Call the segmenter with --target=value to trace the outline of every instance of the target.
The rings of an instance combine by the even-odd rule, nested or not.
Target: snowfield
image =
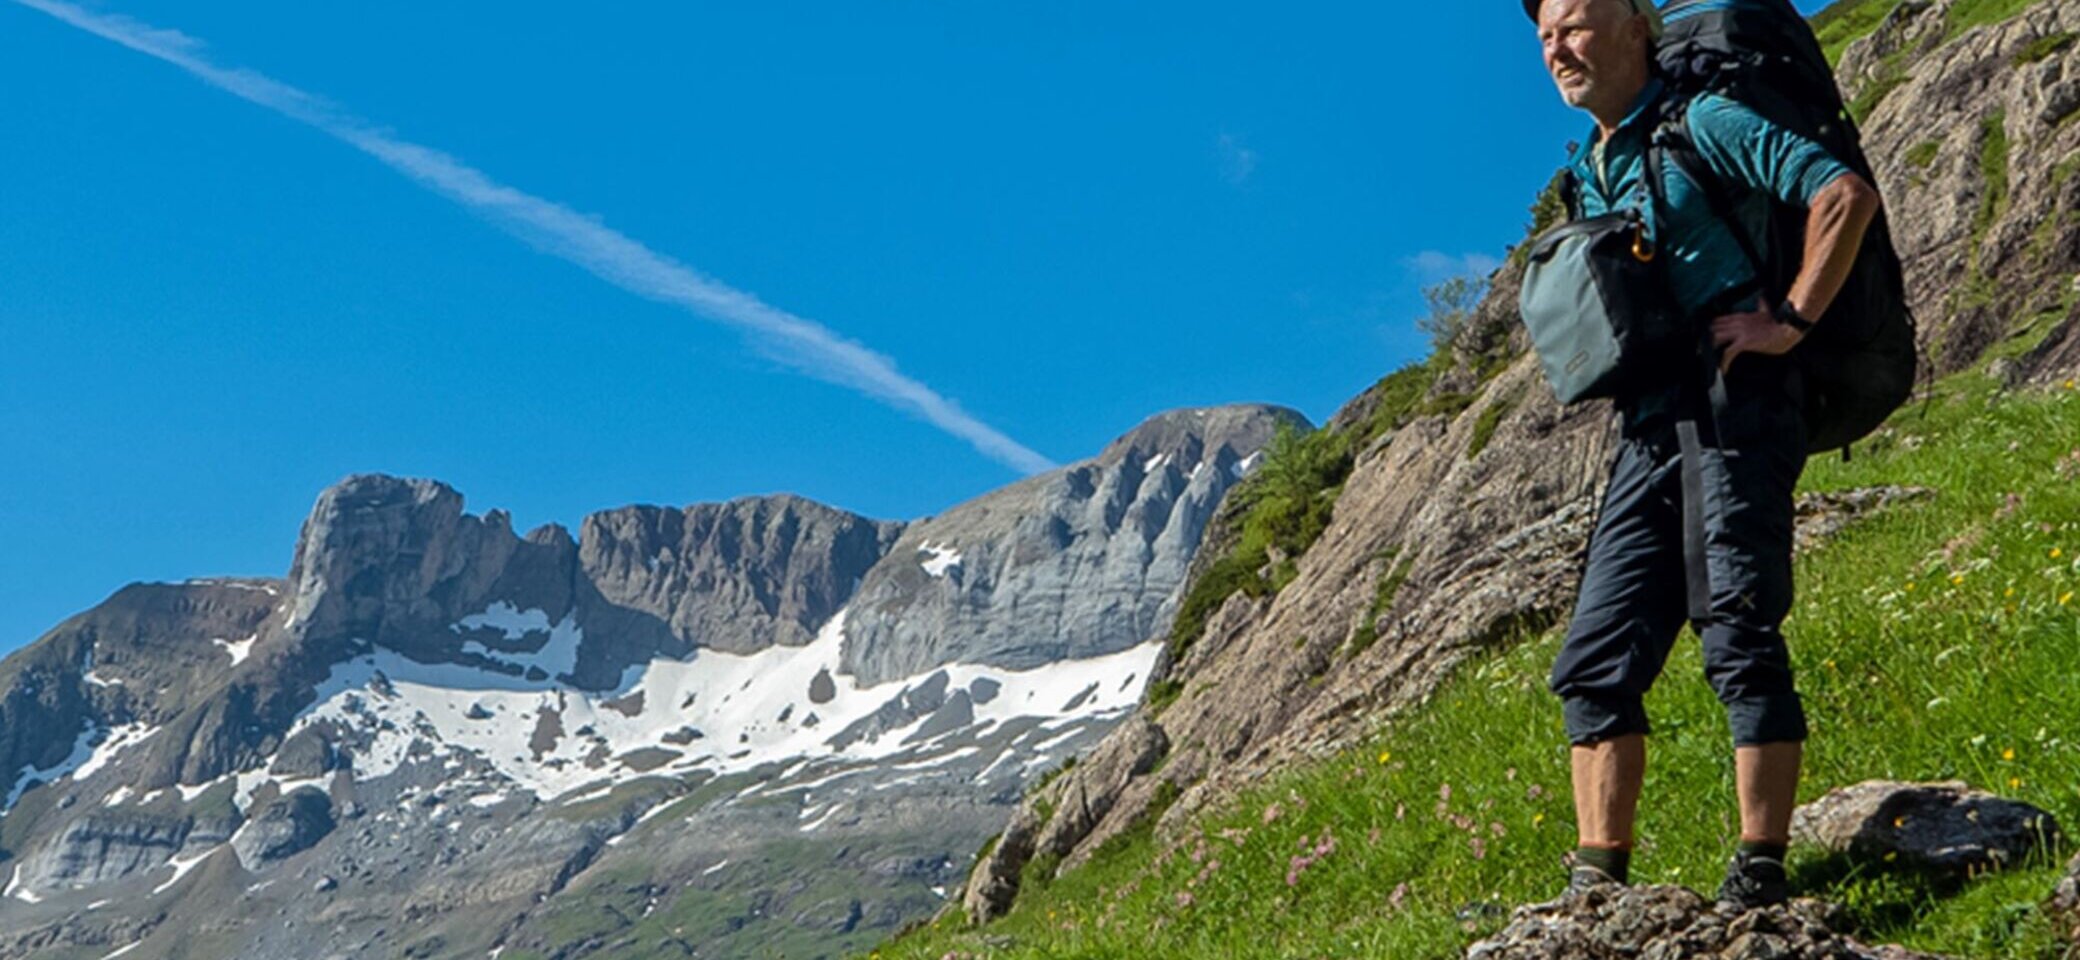
[[[830,742],[838,732],[884,708],[939,670],[866,688],[838,671],[846,614],[842,611],[821,628],[811,643],[740,656],[701,649],[684,660],[660,659],[628,668],[613,691],[581,691],[562,680],[575,666],[583,632],[569,616],[553,624],[545,612],[498,603],[455,624],[456,632],[496,629],[510,641],[548,638],[535,653],[505,653],[468,640],[465,649],[508,664],[540,667],[550,679],[532,680],[473,665],[419,663],[382,648],[336,665],[289,733],[320,723],[336,724],[367,739],[354,747],[353,775],[360,781],[384,777],[410,760],[453,762],[459,752],[482,758],[518,791],[567,802],[604,796],[615,786],[644,776],[742,772],[789,760],[798,761],[788,775],[835,762],[846,766],[903,755],[902,770],[931,768],[975,755],[981,748],[931,751],[929,742],[905,742],[930,716],[836,747]],[[1018,737],[1023,770],[1072,738],[1085,721],[1109,717],[1135,705],[1158,653],[1158,641],[1114,654],[1019,672],[965,663],[946,666],[948,696],[982,682],[971,723],[936,733],[935,740],[1029,716],[1059,735]],[[266,781],[293,788],[259,768],[237,775],[240,807]],[[809,692],[818,674],[829,674],[832,697],[813,703]],[[960,559],[950,548],[931,548],[947,568]]]

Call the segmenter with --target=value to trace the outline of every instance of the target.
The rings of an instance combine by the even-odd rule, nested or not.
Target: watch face
[[[1788,302],[1780,301],[1773,307],[1772,314],[1778,322],[1792,327],[1802,332],[1811,328],[1812,324],[1798,313]]]

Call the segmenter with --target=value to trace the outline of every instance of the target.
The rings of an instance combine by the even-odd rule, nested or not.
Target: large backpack
[[[1810,139],[1876,186],[1855,122],[1846,109],[1830,67],[1811,28],[1787,0],[1671,0],[1663,6],[1664,31],[1657,50],[1657,71],[1672,90],[1667,102],[1684,104],[1703,92],[1715,92],[1737,100],[1770,121]],[[1906,303],[1901,265],[1882,208],[1866,231],[1852,272],[1833,303],[1791,355],[1804,376],[1809,453],[1843,448],[1870,433],[1910,396],[1917,370],[1914,324]],[[1784,297],[1802,262],[1805,213],[1771,198],[1769,260],[1765,262],[1744,230],[1732,229],[1771,299]],[[1699,185],[1722,220],[1731,220],[1733,186],[1714,176],[1678,122],[1657,130],[1655,143]]]

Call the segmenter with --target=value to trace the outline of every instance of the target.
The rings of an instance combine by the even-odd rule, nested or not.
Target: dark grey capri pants
[[[1706,566],[1710,574],[1709,616],[1698,623],[1706,675],[1726,709],[1736,746],[1805,740],[1808,731],[1780,627],[1792,603],[1793,492],[1805,460],[1803,422],[1795,396],[1774,364],[1753,364],[1742,378],[1744,356],[1729,379],[1727,408],[1703,434],[1702,466]],[[1651,730],[1641,700],[1662,670],[1683,624],[1690,619],[1683,549],[1682,464],[1674,417],[1665,411],[1643,415],[1627,410],[1622,438],[1591,544],[1574,616],[1549,681],[1562,701],[1569,740],[1578,746]]]

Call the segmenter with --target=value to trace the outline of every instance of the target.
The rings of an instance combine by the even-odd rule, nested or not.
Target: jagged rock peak
[[[1152,417],[1110,444],[1100,456],[1027,478],[910,525],[863,581],[845,622],[841,670],[867,686],[921,673],[958,661],[1021,671],[1066,659],[1083,659],[1126,651],[1167,629],[1190,558],[1221,499],[1284,422],[1305,428],[1306,418],[1288,409],[1263,404],[1172,411]]]
[[[302,529],[290,575],[294,601],[290,623],[318,636],[356,636],[374,641],[408,622],[444,624],[481,608],[499,582],[523,571],[507,569],[518,564],[541,586],[553,586],[554,616],[569,607],[569,583],[553,569],[563,566],[575,545],[567,541],[527,542],[514,535],[508,515],[496,510],[481,518],[463,512],[463,495],[440,481],[363,474],[349,477],[321,493]]]
[[[634,505],[587,516],[580,531],[579,565],[607,602],[656,616],[685,644],[747,654],[775,645],[798,646],[810,642],[819,627],[842,608],[861,579],[902,532],[903,523],[871,520],[790,493],[673,508]]]
[[[1163,455],[1186,464],[1198,462],[1205,453],[1227,447],[1232,451],[1253,452],[1266,446],[1282,422],[1303,430],[1312,428],[1305,415],[1289,408],[1263,404],[1233,404],[1213,407],[1176,409],[1153,415],[1111,442],[1096,459],[1100,463],[1113,463],[1136,455],[1145,460]]]

